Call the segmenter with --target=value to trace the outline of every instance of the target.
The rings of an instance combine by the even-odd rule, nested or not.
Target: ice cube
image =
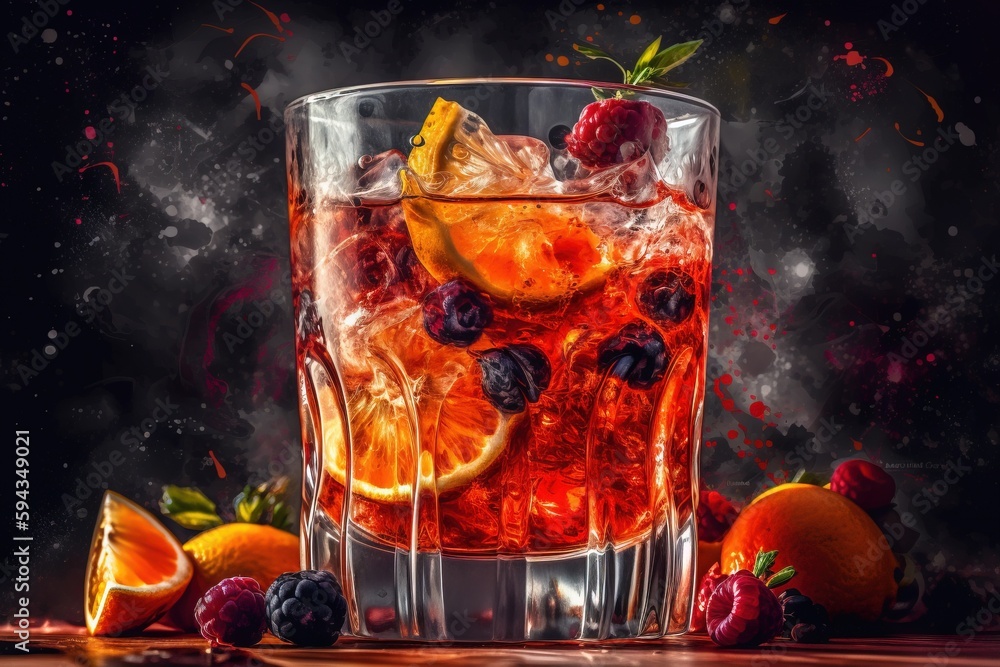
[[[402,194],[402,183],[399,176],[400,171],[406,166],[406,156],[398,150],[390,150],[374,156],[365,155],[359,159],[357,170],[357,183],[352,196],[367,203],[387,203],[397,201]]]

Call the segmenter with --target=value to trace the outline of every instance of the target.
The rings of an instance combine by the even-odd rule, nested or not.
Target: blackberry
[[[664,375],[670,361],[670,356],[662,336],[648,324],[642,321],[636,320],[625,325],[618,333],[601,343],[598,349],[598,369],[603,370],[611,368],[611,373],[626,381],[630,387],[638,389],[648,389],[655,385]]]
[[[466,347],[475,342],[481,335],[484,329],[491,324],[493,317],[492,308],[488,300],[471,286],[460,280],[455,280],[444,284],[427,294],[422,305],[424,326],[431,338],[440,343]]]
[[[209,641],[213,647],[223,645],[249,647],[259,643],[266,628],[265,607],[264,595],[258,583],[251,577],[232,577],[223,580],[206,591],[195,605],[194,616],[203,637]]]
[[[347,603],[340,584],[334,575],[327,571],[309,571],[282,574],[270,586],[266,595],[266,610],[268,627],[275,636],[284,641],[303,646],[330,646],[338,639],[347,611]]]
[[[788,589],[779,596],[783,617],[783,623],[782,636],[789,637],[794,641],[804,643],[825,643],[829,638],[829,615],[824,606],[813,602],[808,596],[803,595],[796,589]]]

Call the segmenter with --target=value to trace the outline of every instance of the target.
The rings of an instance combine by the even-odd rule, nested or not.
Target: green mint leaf
[[[793,578],[796,574],[794,567],[788,566],[777,572],[766,580],[767,587],[773,589],[786,583]]]
[[[629,79],[630,73],[625,70],[623,66],[608,53],[594,46],[579,44],[574,44],[573,47],[576,51],[589,58],[594,60],[601,59],[611,62],[622,72],[624,82],[629,84]]]
[[[606,52],[596,47],[584,44],[574,44],[573,48],[580,53],[585,56],[592,59],[603,59],[614,60],[612,56]]]
[[[291,519],[289,507],[285,502],[278,502],[273,506],[271,514],[270,525],[281,530],[291,531]]]
[[[634,74],[630,83],[634,85],[639,85],[653,77],[651,76],[653,69],[647,66],[642,69]]]
[[[795,483],[811,484],[817,486],[823,486],[828,483],[829,483],[830,479],[811,472],[808,472],[804,469],[799,469],[791,479],[790,482]]]
[[[699,47],[703,42],[703,40],[696,40],[672,45],[656,54],[652,60],[650,66],[659,70],[663,70],[664,73],[679,66],[692,57]]]
[[[595,87],[591,87],[591,90],[594,96],[597,100],[602,100],[607,98],[608,94],[603,90]]]
[[[753,575],[759,578],[765,575],[773,565],[776,559],[778,552],[777,550],[765,552],[763,549],[760,549],[756,557],[755,564],[753,570]]]
[[[182,487],[174,485],[165,485],[159,505],[161,513],[183,527],[195,530],[202,530],[220,525],[224,522],[217,514],[215,505],[205,494],[195,487]]]
[[[662,39],[661,35],[649,45],[646,48],[640,56],[635,65],[632,72],[637,72],[650,65],[653,59],[659,51]]]
[[[248,523],[259,523],[262,516],[266,508],[265,496],[266,494],[266,484],[260,487],[252,488],[249,486],[245,486],[242,492],[235,497],[234,502],[234,508],[237,521]]]

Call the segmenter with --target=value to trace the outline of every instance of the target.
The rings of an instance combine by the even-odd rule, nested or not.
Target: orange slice
[[[404,193],[403,212],[416,256],[439,282],[462,277],[501,301],[553,302],[576,290],[584,292],[601,284],[614,263],[608,248],[582,217],[583,206],[529,200],[523,191],[509,194],[506,189],[512,185],[528,183],[535,175],[509,142],[492,135],[481,119],[455,103],[438,98],[419,133],[420,141],[408,158],[409,173],[403,173]],[[506,194],[511,196],[506,201],[496,199]],[[426,196],[429,185],[434,197]],[[476,198],[491,195],[491,201]]]
[[[484,398],[478,368],[474,362],[438,400],[425,395],[416,406],[412,396],[406,396],[388,368],[375,368],[370,381],[348,393],[347,406],[350,417],[352,444],[352,492],[373,500],[388,502],[405,502],[411,498],[413,485],[436,487],[438,494],[466,485],[490,466],[504,449],[515,421],[522,415],[503,415]],[[318,393],[324,431],[324,466],[333,479],[344,485],[347,459],[344,425],[333,388],[321,386]],[[411,410],[419,410],[420,434],[410,417]]]
[[[92,542],[85,582],[85,619],[88,632],[92,635],[117,635],[141,630],[164,614],[181,596],[192,577],[193,569],[179,542],[153,515],[135,503],[109,490],[104,495]]]

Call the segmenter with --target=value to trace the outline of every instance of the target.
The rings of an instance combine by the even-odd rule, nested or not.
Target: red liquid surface
[[[404,548],[438,549],[455,555],[549,554],[631,544],[645,537],[673,510],[681,521],[690,514],[691,463],[697,443],[704,384],[710,263],[711,216],[666,190],[662,201],[644,209],[597,201],[516,200],[489,204],[514,209],[547,207],[550,214],[591,224],[613,266],[596,283],[544,303],[492,297],[493,321],[478,341],[466,349],[434,342],[424,328],[420,305],[425,295],[450,276],[433,276],[417,257],[402,204],[328,208],[292,214],[294,283],[299,324],[298,367],[307,459],[322,452],[324,472],[319,490],[319,507],[338,525],[344,520],[344,470],[350,457],[352,488],[348,519],[378,541]],[[530,343],[544,352],[551,366],[551,383],[523,414],[499,415],[483,397],[477,353],[515,343]],[[598,366],[598,347],[629,322],[645,321],[663,336],[671,361],[664,376],[652,388],[638,389]],[[655,319],[640,309],[637,293],[644,278],[664,269],[682,274],[696,297],[692,314],[679,324]],[[503,420],[506,425],[487,456],[465,469],[449,462],[451,445],[472,459]],[[483,206],[482,202],[466,200],[456,207]],[[503,270],[502,260],[489,270]]]

